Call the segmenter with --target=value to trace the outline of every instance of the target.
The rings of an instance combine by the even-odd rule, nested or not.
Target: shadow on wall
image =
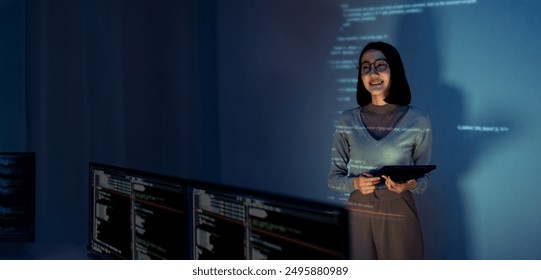
[[[463,189],[459,186],[460,175],[468,171],[471,164],[476,159],[475,147],[480,143],[461,137],[457,132],[456,126],[462,123],[464,106],[463,93],[458,89],[444,83],[440,76],[440,66],[441,58],[439,54],[440,46],[437,45],[437,24],[430,12],[426,11],[423,16],[412,15],[404,16],[399,23],[397,46],[403,57],[412,93],[412,105],[416,106],[428,113],[431,119],[433,130],[433,147],[432,162],[439,167],[432,174],[431,187],[426,193],[418,197],[418,205],[420,212],[424,241],[426,259],[467,259],[468,255],[465,244],[467,239],[464,221],[464,214]]]
[[[475,190],[467,190],[462,180],[474,171],[472,166],[485,155],[487,145],[505,139],[492,137],[491,134],[459,131],[457,126],[466,124],[465,105],[469,101],[463,97],[472,95],[445,83],[441,75],[441,62],[452,58],[441,57],[440,53],[445,46],[438,46],[438,22],[431,12],[425,11],[422,16],[414,15],[404,16],[399,23],[397,45],[403,57],[413,96],[413,104],[428,113],[432,122],[434,140],[432,162],[439,167],[432,174],[432,187],[423,195],[418,197],[418,201],[425,244],[426,258],[431,259],[473,259],[476,253],[468,249],[474,247],[469,232],[474,231],[465,224],[470,216],[465,211],[465,201]],[[488,123],[510,124],[510,119],[502,114],[484,121]],[[459,56],[449,63],[463,63]]]

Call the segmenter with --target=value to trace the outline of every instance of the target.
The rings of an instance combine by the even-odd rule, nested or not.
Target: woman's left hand
[[[417,187],[417,182],[415,179],[409,180],[403,183],[398,183],[393,181],[390,177],[383,175],[382,177],[385,179],[385,183],[388,189],[389,190],[396,193],[401,193],[408,190],[413,189]]]

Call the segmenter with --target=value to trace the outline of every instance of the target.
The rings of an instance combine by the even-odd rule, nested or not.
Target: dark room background
[[[432,175],[432,188],[418,199],[427,255],[431,259],[541,259],[541,218],[541,190],[537,188],[540,144],[539,98],[540,47],[538,1],[449,1],[205,0],[0,0],[0,107],[0,146],[3,152],[31,151],[36,153],[36,241],[31,244],[0,244],[2,258],[84,258],[88,224],[88,164],[92,161],[165,174],[263,190],[330,203],[341,203],[327,188],[331,138],[339,111],[356,106],[353,89],[356,79],[354,63],[363,45],[372,40],[385,40],[397,46],[403,58],[413,94],[413,104],[430,114],[434,130],[434,162],[439,167]]]
[[[0,142],[3,151],[30,151],[36,153],[36,242],[32,244],[3,244],[2,258],[84,258],[88,232],[88,166],[90,161],[99,162],[183,177],[217,181],[219,177],[219,155],[215,53],[215,4],[211,1],[78,1],[66,0],[40,1],[2,0],[0,10],[2,14],[1,64],[2,108],[1,128],[5,133]]]

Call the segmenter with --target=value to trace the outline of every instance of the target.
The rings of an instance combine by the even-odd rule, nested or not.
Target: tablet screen
[[[385,166],[381,168],[376,172],[375,176],[381,176],[385,175],[390,177],[393,181],[400,182],[409,181],[407,180],[416,179],[421,177],[435,169],[436,169],[436,165],[388,165],[390,166]]]

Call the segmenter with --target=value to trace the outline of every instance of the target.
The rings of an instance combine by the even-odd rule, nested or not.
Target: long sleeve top
[[[361,176],[364,172],[371,173],[386,165],[423,165],[430,164],[430,159],[432,144],[432,133],[430,119],[425,113],[410,105],[408,110],[402,118],[390,132],[378,141],[371,135],[361,118],[361,108],[357,107],[343,112],[340,117],[334,133],[331,154],[331,165],[328,180],[330,189],[342,193],[350,193],[354,191],[353,182],[355,177]],[[419,194],[424,193],[429,186],[430,182],[428,175],[417,179],[417,187],[409,191]],[[379,184],[384,186],[383,182]]]

